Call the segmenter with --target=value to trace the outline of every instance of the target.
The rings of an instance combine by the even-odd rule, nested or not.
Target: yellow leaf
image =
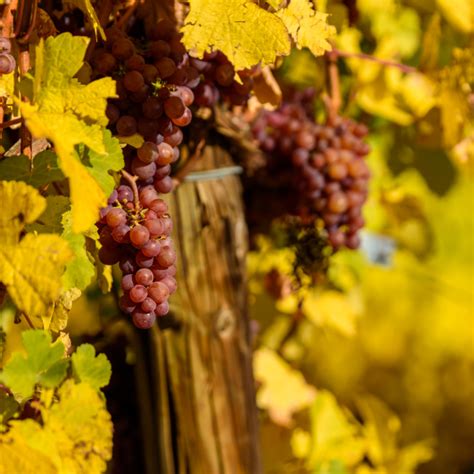
[[[76,384],[71,380],[67,380],[60,388],[58,394],[59,400],[43,398],[43,404],[39,405],[42,415],[43,424],[39,424],[32,420],[20,420],[10,422],[11,428],[7,435],[28,447],[31,452],[50,462],[44,464],[48,467],[52,464],[50,470],[38,470],[43,465],[38,463],[36,472],[55,473],[62,474],[79,473],[98,474],[104,472],[106,468],[106,461],[110,459],[112,446],[112,424],[110,416],[106,409],[104,400],[99,393],[87,384]],[[19,472],[24,473],[15,469],[9,473]]]
[[[386,464],[395,458],[397,451],[397,435],[400,429],[401,424],[399,419],[384,403],[372,396],[367,396],[360,398],[357,403],[358,408],[364,420],[364,429],[365,435],[368,441],[368,453],[371,460],[376,466]]]
[[[436,85],[426,76],[417,72],[406,75],[402,81],[401,86],[401,91],[404,101],[417,117],[422,117],[426,115],[431,108],[435,106],[436,102]]]
[[[54,307],[54,311],[51,316],[46,322],[44,317],[43,320],[45,328],[55,332],[58,332],[66,328],[69,313],[72,308],[72,303],[81,296],[81,291],[77,288],[71,288],[60,295],[59,299],[55,303]]]
[[[327,23],[328,14],[314,11],[313,3],[309,0],[291,0],[290,4],[285,8],[277,12],[277,16],[282,20],[299,49],[306,47],[316,56],[322,55],[326,51],[332,50],[328,39],[336,34],[335,28]]]
[[[182,28],[184,45],[197,56],[202,56],[206,51],[221,50],[229,59],[237,70],[249,68],[257,64],[266,65],[273,64],[277,56],[290,54],[290,43],[287,31],[282,21],[275,15],[259,7],[249,0],[191,0],[189,12]]]
[[[105,204],[106,196],[100,185],[80,161],[74,149],[76,145],[83,144],[98,154],[107,157],[108,152],[105,146],[103,128],[107,123],[105,112],[107,98],[115,96],[115,82],[110,78],[101,79],[84,86],[73,77],[81,67],[88,43],[88,39],[66,33],[40,43],[36,50],[33,105],[27,102],[19,103],[21,112],[32,135],[37,138],[47,138],[54,143],[61,169],[70,180],[73,226],[73,232],[84,232],[93,225],[97,218],[98,209]]]
[[[254,369],[255,377],[262,385],[258,391],[257,396],[257,403],[260,408],[267,409],[271,418],[275,423],[286,426],[290,425],[293,413],[309,406],[314,399],[316,394],[316,389],[312,386],[306,383],[302,374],[292,368],[272,350],[265,348],[261,348],[254,353]]]
[[[21,232],[26,224],[34,222],[44,211],[46,207],[46,199],[42,197],[36,189],[22,182],[10,181],[0,181],[0,201],[2,204],[2,210],[0,213],[0,250],[3,245],[14,244],[18,241]]]
[[[446,19],[453,27],[466,34],[474,32],[474,5],[472,0],[436,0],[439,8]]]
[[[73,257],[66,241],[56,235],[44,234],[38,235],[28,234],[17,244],[10,244],[0,245],[0,281],[6,285],[8,291],[16,306],[31,317],[41,317],[47,314],[51,309],[52,304],[58,299],[61,288],[61,277],[66,263]]]
[[[310,291],[304,300],[302,309],[305,315],[316,325],[332,327],[346,336],[353,336],[355,333],[355,322],[358,312],[354,304],[357,301],[351,301],[348,295],[335,291],[325,291],[321,293],[316,291]]]
[[[298,458],[302,459],[306,458],[309,454],[311,449],[311,435],[306,431],[300,428],[296,428],[292,434],[291,441],[290,441],[293,454]]]
[[[311,417],[313,445],[308,460],[309,466],[313,467],[325,461],[330,461],[333,459],[338,459],[350,466],[354,465],[362,459],[365,449],[365,442],[360,435],[358,427],[346,414],[338,404],[333,394],[327,391],[319,391],[311,409]]]
[[[15,430],[11,430],[8,432],[0,435],[0,474],[12,474],[16,473],[27,474],[58,474],[58,472],[49,456],[31,448],[21,434]]]

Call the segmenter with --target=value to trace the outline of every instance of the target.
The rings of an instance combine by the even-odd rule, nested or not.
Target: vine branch
[[[340,86],[339,73],[337,62],[338,56],[332,51],[328,53],[329,66],[328,67],[330,90],[330,100],[327,105],[328,105],[328,109],[330,120],[334,121],[339,112],[342,103]]]
[[[342,57],[351,59],[359,59],[366,60],[378,63],[384,66],[395,67],[406,73],[411,73],[417,71],[417,69],[411,66],[396,62],[397,61],[385,60],[368,54],[362,53],[353,53],[340,50],[334,47],[330,53],[337,57]]]

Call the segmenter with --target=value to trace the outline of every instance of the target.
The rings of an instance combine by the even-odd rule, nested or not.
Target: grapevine
[[[264,161],[253,178],[260,186],[283,190],[286,195],[284,212],[300,217],[302,221],[307,223],[321,221],[327,233],[328,241],[335,250],[343,246],[353,249],[358,248],[360,241],[358,232],[363,226],[362,207],[367,197],[370,172],[364,160],[370,149],[363,139],[367,134],[367,127],[342,116],[330,117],[323,124],[315,123],[313,117],[314,111],[307,105],[312,103],[312,90],[307,90],[294,95],[293,99],[285,102],[280,108],[274,111],[263,111],[255,121],[252,127],[253,134],[265,156]]]

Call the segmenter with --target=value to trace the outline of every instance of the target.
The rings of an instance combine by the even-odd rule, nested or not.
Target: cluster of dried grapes
[[[123,137],[139,134],[146,140],[139,149],[125,147],[125,176],[109,200],[109,205],[101,211],[101,217],[98,224],[102,246],[98,255],[104,264],[119,264],[123,274],[121,286],[124,292],[120,302],[121,309],[132,316],[134,324],[141,328],[150,328],[157,317],[168,313],[168,296],[176,290],[175,265],[176,256],[171,239],[172,221],[167,212],[167,205],[159,196],[172,190],[171,166],[179,157],[179,146],[183,139],[182,128],[190,123],[193,114],[189,108],[195,99],[192,89],[199,84],[200,74],[193,66],[172,24],[162,20],[150,34],[148,43],[140,48],[120,30],[114,28],[107,30],[107,42],[95,51],[91,61],[95,77],[110,76],[116,79],[118,98],[109,101],[107,112],[109,126],[114,134]]]
[[[206,53],[202,59],[198,59],[192,58],[190,62],[193,67],[197,69],[204,79],[198,86],[195,91],[196,98],[195,102],[198,106],[207,107],[211,107],[219,101],[224,102],[236,106],[246,105],[253,87],[252,71],[240,71],[238,74],[240,82],[235,79],[235,69],[226,56],[221,51],[216,51],[211,53]]]
[[[276,111],[263,111],[253,124],[252,131],[265,155],[265,164],[258,173],[259,183],[275,183],[288,194],[279,198],[286,201],[288,213],[301,216],[303,222],[309,222],[320,219],[326,229],[329,243],[335,250],[343,246],[354,249],[358,247],[360,242],[358,232],[363,226],[362,208],[368,193],[369,169],[364,159],[370,149],[363,139],[367,134],[367,126],[342,117],[337,117],[322,124],[316,124],[308,110],[308,103],[306,95],[301,93],[297,100],[285,103]]]

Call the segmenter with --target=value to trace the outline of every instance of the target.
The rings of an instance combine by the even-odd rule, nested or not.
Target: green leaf
[[[116,184],[113,178],[108,172],[109,170],[118,171],[124,167],[124,163],[122,151],[119,140],[113,136],[109,130],[105,129],[103,132],[103,142],[105,146],[107,154],[105,155],[96,153],[94,150],[82,147],[79,147],[79,155],[82,162],[87,168],[89,172],[97,181],[107,196],[111,194]]]
[[[29,397],[33,394],[35,385],[38,384],[47,388],[56,388],[62,381],[66,375],[67,369],[69,362],[64,356],[64,346],[60,340],[52,344],[50,334],[41,330],[27,330],[22,333],[22,341],[27,355],[15,352],[5,366],[0,375],[1,380],[13,392],[15,396],[24,399]]]
[[[4,390],[0,390],[0,425],[5,423],[11,418],[12,418],[19,408],[19,405],[12,395],[8,394]]]
[[[282,21],[275,15],[259,7],[254,3],[248,0],[190,0],[190,9],[182,29],[184,45],[197,56],[202,56],[206,51],[221,50],[229,59],[237,70],[249,68],[259,63],[263,65],[273,64],[277,56],[290,54],[290,43],[287,31]]]
[[[94,265],[86,250],[86,237],[82,234],[75,234],[72,230],[72,221],[71,210],[62,215],[62,225],[64,230],[61,236],[64,240],[68,242],[70,248],[74,254],[74,258],[67,264],[66,269],[62,277],[63,288],[67,290],[72,288],[76,288],[83,291],[90,283],[95,274]]]
[[[332,49],[328,39],[336,33],[335,28],[327,23],[328,14],[315,11],[312,1],[308,0],[291,0],[288,6],[280,10],[276,14],[282,20],[299,49],[306,47],[316,56],[319,56]]]
[[[95,389],[98,390],[108,384],[111,376],[111,365],[110,363],[104,354],[95,355],[95,348],[89,344],[81,344],[72,356],[72,364],[75,377],[80,381],[88,384]]]
[[[106,195],[88,167],[83,166],[74,150],[76,145],[83,144],[107,160],[109,156],[109,148],[104,141],[104,129],[108,122],[105,113],[107,98],[115,96],[115,82],[110,78],[102,78],[85,86],[73,77],[81,67],[89,39],[81,37],[75,37],[67,32],[56,37],[49,37],[45,42],[41,41],[35,52],[36,58],[31,103],[20,101],[19,105],[27,126],[35,138],[43,137],[52,141],[59,158],[59,164],[70,183],[74,232],[83,232],[89,229],[96,220],[99,208],[106,204]]]
[[[12,182],[0,181],[0,201],[2,204],[2,212],[0,212],[0,244],[13,244],[17,243],[21,232],[26,224],[34,222],[43,212],[46,206],[46,200],[33,188],[21,182]]]
[[[0,161],[0,176],[7,181],[22,181],[36,188],[38,188],[46,184],[64,179],[64,175],[58,165],[56,154],[50,150],[46,150],[37,154],[34,158],[32,162],[24,155],[7,157]]]

